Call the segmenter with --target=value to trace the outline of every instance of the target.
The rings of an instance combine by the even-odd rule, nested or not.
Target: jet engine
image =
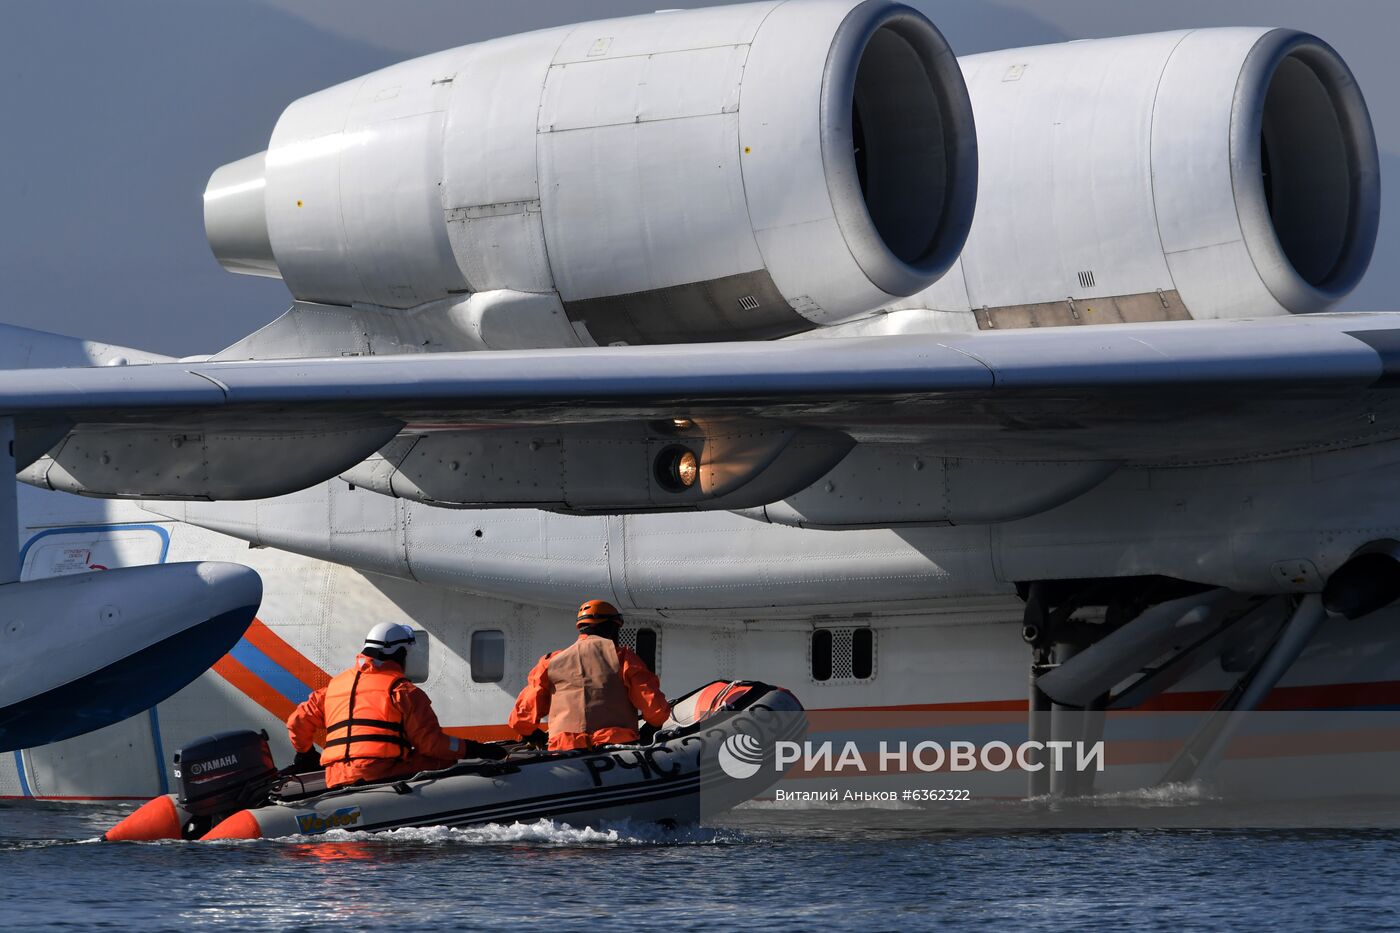
[[[205,230],[216,258],[230,271],[281,277],[299,302],[409,310],[465,294],[544,295],[558,301],[580,343],[644,343],[778,337],[858,315],[926,288],[953,264],[967,236],[976,196],[976,138],[963,77],[943,37],[921,13],[889,0],[807,0],[761,3],[619,18],[497,39],[413,60],[299,99],[281,114],[266,151],[217,169],[205,190]]]
[[[1319,311],[1337,302],[1358,283],[1372,256],[1379,216],[1378,152],[1365,102],[1346,64],[1330,46],[1313,36],[1286,29],[1226,28],[1162,33],[1000,51],[961,58],[977,121],[980,172],[978,212],[957,270],[917,298],[899,306],[975,312],[981,328],[1196,318],[1226,318]]]

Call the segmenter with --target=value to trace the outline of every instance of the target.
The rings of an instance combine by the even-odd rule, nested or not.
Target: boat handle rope
[[[721,706],[724,699],[741,681],[730,681],[717,697],[711,701],[707,712],[712,712]],[[687,722],[683,722],[677,720],[678,725],[685,728],[695,725],[700,721],[692,715],[691,721]]]

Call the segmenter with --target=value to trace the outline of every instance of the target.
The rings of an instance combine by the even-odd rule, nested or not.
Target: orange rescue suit
[[[670,705],[660,690],[658,679],[638,655],[604,637],[584,633],[568,648],[545,655],[532,669],[510,715],[508,726],[525,737],[541,727],[548,716],[549,750],[566,750],[635,742],[639,736],[636,726],[639,715],[653,726],[660,726],[668,718]]]
[[[305,753],[324,732],[324,749],[320,761],[326,769],[327,786],[332,788],[359,782],[373,782],[451,766],[466,751],[466,743],[443,732],[427,695],[406,679],[400,665],[359,655],[354,666],[332,679],[326,687],[316,691],[294,710],[286,722],[293,749]]]

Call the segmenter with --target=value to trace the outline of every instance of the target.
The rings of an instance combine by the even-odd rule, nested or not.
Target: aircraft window
[[[833,680],[869,680],[875,675],[875,632],[869,627],[819,628],[812,633],[810,647],[811,674],[814,681],[821,682]]]
[[[496,683],[504,680],[505,668],[505,634],[499,630],[480,630],[472,632],[470,647],[470,665],[472,681],[478,683]]]
[[[652,671],[659,674],[660,644],[659,634],[655,629],[647,627],[637,628],[623,627],[619,637],[619,643],[637,653]]]

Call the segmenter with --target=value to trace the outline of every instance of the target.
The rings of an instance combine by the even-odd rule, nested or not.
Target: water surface
[[[313,839],[213,843],[102,843],[91,840],[131,807],[36,803],[0,804],[0,930],[114,929],[187,931],[204,928],[329,930],[450,928],[716,930],[742,929],[868,931],[954,926],[994,929],[1273,927],[1347,929],[1400,928],[1400,831],[1364,829],[1081,829],[949,828],[942,817],[904,811],[851,810],[822,813],[761,806],[734,812],[720,826],[671,832],[625,824],[582,830],[550,823],[465,829],[413,829],[368,838],[338,831]],[[1163,806],[1161,822],[1169,825],[1178,806]],[[1365,812],[1343,807],[1355,823]]]

